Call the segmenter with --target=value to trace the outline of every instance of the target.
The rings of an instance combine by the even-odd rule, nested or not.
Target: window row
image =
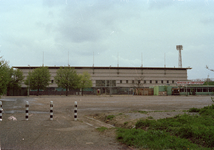
[[[156,83],[157,84],[162,83],[160,84],[169,83],[167,84],[171,83],[173,84],[176,82],[174,80],[168,81],[170,80],[142,80],[144,81],[140,80],[120,80],[121,85],[122,83],[126,83],[129,84],[127,83],[138,84],[145,84],[150,83],[151,84]]]
[[[180,92],[214,92],[214,88],[206,88],[208,87],[201,88],[197,87],[191,88],[188,87],[186,90],[186,88],[182,88],[181,87]]]

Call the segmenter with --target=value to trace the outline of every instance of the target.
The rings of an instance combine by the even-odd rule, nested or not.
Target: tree
[[[30,87],[30,89],[37,90],[37,97],[39,94],[39,90],[42,89],[40,90],[45,90],[48,85],[49,85],[50,81],[50,77],[51,77],[48,67],[46,67],[42,66],[42,67],[34,69],[32,72],[29,72],[27,78],[24,83]]]
[[[0,95],[2,95],[6,92],[8,83],[10,80],[9,72],[10,68],[8,65],[8,63],[1,58],[0,59],[1,59],[0,62]]]
[[[75,89],[79,87],[80,78],[77,74],[74,68],[68,67],[64,67],[63,69],[61,66],[59,70],[57,70],[56,75],[54,78],[56,83],[58,86],[59,87],[66,89],[66,97],[68,94],[68,89]]]
[[[210,69],[206,64],[206,69],[207,69],[214,72],[214,69]]]
[[[79,75],[80,79],[79,88],[83,89],[82,90],[82,97],[83,95],[83,90],[84,88],[88,88],[92,87],[92,82],[90,78],[91,78],[90,74],[88,72],[84,72],[84,73]]]
[[[18,89],[21,88],[21,84],[24,78],[23,73],[23,72],[18,69],[16,69],[10,68],[9,73],[10,80],[7,86],[8,91],[9,89],[13,89],[13,96],[14,94],[14,89]]]
[[[137,77],[136,77],[134,81],[135,87],[137,87],[137,95],[139,95],[140,89],[140,87],[142,87],[144,83],[143,84],[144,78],[143,76],[139,76]],[[146,91],[143,91],[143,96],[145,92]]]

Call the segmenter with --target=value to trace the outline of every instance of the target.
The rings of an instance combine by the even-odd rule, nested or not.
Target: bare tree
[[[210,69],[206,64],[206,69],[207,69],[214,72],[214,69]]]
[[[143,87],[144,81],[144,76],[138,75],[134,80],[134,84],[133,82],[134,86],[135,87],[137,88],[137,95],[139,95],[140,86],[141,87]]]

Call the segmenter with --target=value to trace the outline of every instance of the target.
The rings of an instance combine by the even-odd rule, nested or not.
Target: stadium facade
[[[96,94],[98,90],[102,93],[109,94],[107,93],[114,94],[129,94],[133,93],[135,88],[149,88],[157,86],[176,86],[176,81],[187,81],[187,70],[192,68],[183,68],[161,67],[75,67],[69,66],[76,70],[77,74],[81,74],[84,72],[88,72],[91,76],[92,83],[92,87],[83,90],[91,94]],[[46,91],[60,91],[64,90],[57,86],[54,80],[54,76],[56,75],[56,71],[61,67],[51,66],[47,66],[51,75],[51,81],[49,86]],[[20,69],[23,73],[25,80],[29,71],[32,71],[38,67],[33,66],[21,67],[14,66],[13,68]],[[27,86],[24,84],[22,84],[22,89],[27,89]],[[73,91],[74,94],[78,92],[78,90]],[[67,65],[63,67],[68,67]]]

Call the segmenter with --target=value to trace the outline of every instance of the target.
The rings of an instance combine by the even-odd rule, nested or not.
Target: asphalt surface
[[[79,150],[84,149],[99,150],[111,150],[132,149],[123,145],[122,145],[116,141],[115,137],[107,136],[100,133],[96,130],[96,127],[103,126],[102,124],[94,126],[93,122],[87,123],[86,115],[116,111],[117,112],[122,112],[132,110],[152,111],[155,110],[186,110],[193,107],[201,108],[213,104],[209,96],[132,96],[115,96],[111,97],[107,96],[71,96],[67,97],[63,96],[47,96],[35,97],[4,97],[0,100],[3,102],[3,119],[0,123],[0,150],[18,149],[22,150],[37,149],[48,149],[54,150],[63,149],[75,149]],[[77,101],[78,105],[78,121],[74,121],[73,115],[74,101]],[[54,101],[54,120],[50,122],[50,101]],[[29,120],[25,121],[25,106],[27,100],[30,104],[29,111]]]

